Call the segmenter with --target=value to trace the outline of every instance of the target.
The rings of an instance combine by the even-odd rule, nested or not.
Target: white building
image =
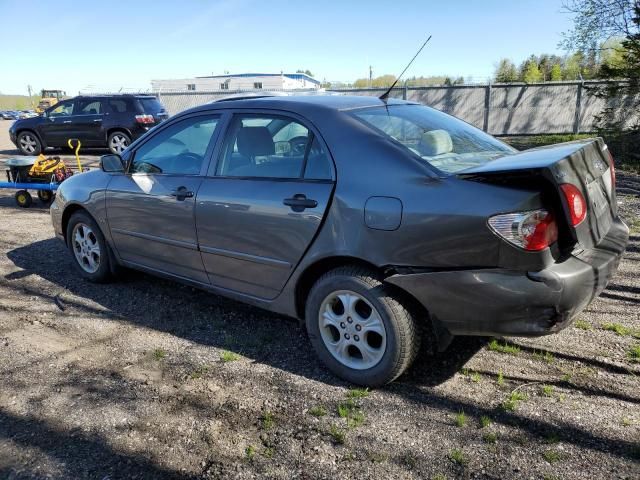
[[[320,82],[307,74],[301,73],[285,74],[242,73],[244,74],[231,74],[171,80],[151,80],[153,92],[184,91],[257,90],[261,89],[268,90],[320,89]]]

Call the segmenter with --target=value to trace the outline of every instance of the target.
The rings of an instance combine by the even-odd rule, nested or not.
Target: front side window
[[[453,173],[477,166],[502,156],[515,153],[514,149],[476,128],[460,120],[433,109],[418,105],[393,105],[391,106],[366,108],[354,111],[353,115],[381,134],[397,142],[429,164],[447,173]]]
[[[288,117],[263,115],[243,115],[235,117],[224,144],[217,172],[218,176],[268,178],[303,178],[322,180],[330,180],[332,170],[329,157],[314,134],[302,124]]]
[[[159,132],[137,149],[129,169],[129,173],[175,174],[192,175],[199,174],[207,150],[219,121],[219,117],[208,117],[198,116],[178,122]]]
[[[51,117],[68,116],[73,115],[74,105],[73,101],[66,101],[57,104],[53,109],[48,112],[48,116]]]

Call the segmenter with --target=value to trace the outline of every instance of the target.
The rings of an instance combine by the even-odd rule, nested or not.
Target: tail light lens
[[[510,243],[527,251],[541,251],[557,241],[558,235],[558,228],[552,213],[543,209],[538,210],[497,215],[490,218],[488,222],[492,230]]]
[[[583,196],[576,186],[571,184],[561,184],[560,186],[569,207],[570,219],[572,226],[576,226],[582,222],[585,218],[587,209],[586,202]]]
[[[616,181],[616,177],[614,159],[612,155],[608,149],[607,151],[610,162],[609,162],[612,185],[612,188],[615,189]]]
[[[142,115],[136,115],[135,118],[137,123],[146,124],[150,124],[155,123],[155,119],[154,119],[153,115],[144,114]]]

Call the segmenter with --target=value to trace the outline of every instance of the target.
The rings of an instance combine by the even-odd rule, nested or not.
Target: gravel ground
[[[640,365],[628,353],[640,344],[640,177],[618,172],[620,211],[633,227],[632,239],[618,273],[607,290],[580,317],[580,321],[557,335],[535,339],[513,338],[507,343],[478,339],[456,339],[446,353],[433,357],[421,356],[409,373],[390,386],[374,391],[354,390],[328,373],[318,362],[297,322],[181,285],[129,271],[119,283],[92,285],[77,278],[65,248],[53,238],[47,210],[37,205],[27,210],[16,208],[9,191],[0,194],[0,479],[37,478],[86,479],[149,478],[409,478],[640,479]]]

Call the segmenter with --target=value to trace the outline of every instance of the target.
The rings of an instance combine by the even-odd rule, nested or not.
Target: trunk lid
[[[520,185],[526,184],[526,180],[530,179],[532,183],[538,176],[546,181],[557,195],[555,209],[566,225],[574,241],[584,248],[591,248],[599,243],[612,226],[613,219],[617,216],[617,208],[608,149],[601,138],[585,140],[570,142],[528,150],[496,159],[480,166],[464,170],[457,174],[459,178],[476,179],[506,183],[511,179],[517,179]],[[575,227],[571,225],[568,202],[559,186],[563,184],[572,184],[579,190],[585,200],[587,210],[585,219]]]

